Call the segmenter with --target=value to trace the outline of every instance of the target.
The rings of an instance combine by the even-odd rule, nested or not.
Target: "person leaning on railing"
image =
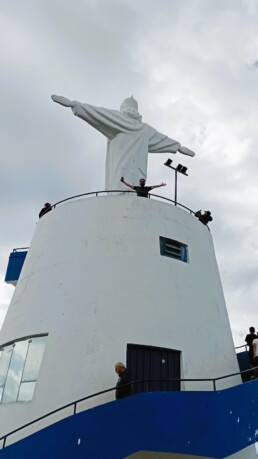
[[[196,212],[195,215],[204,225],[206,225],[211,221],[214,219],[211,216],[211,212],[209,211],[204,211],[202,214],[202,210],[200,210]]]
[[[49,203],[45,203],[44,206],[39,213],[39,218],[43,217],[43,215],[44,215],[48,212],[52,210],[52,205]]]

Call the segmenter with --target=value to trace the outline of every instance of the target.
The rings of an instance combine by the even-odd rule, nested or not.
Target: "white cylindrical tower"
[[[23,379],[24,372],[34,376],[33,397],[20,396],[21,402],[7,403],[12,390],[11,382],[8,396],[3,393],[0,414],[5,419],[0,428],[0,436],[31,420],[77,399],[106,389],[115,385],[116,377],[114,370],[115,361],[127,360],[128,345],[138,349],[149,347],[175,351],[180,357],[180,378],[214,378],[239,371],[236,358],[210,231],[207,227],[186,211],[169,203],[140,197],[129,195],[93,197],[69,201],[58,206],[39,220],[24,266],[0,334],[0,345],[5,348],[26,340],[39,338],[40,357],[38,357],[38,369],[33,372],[28,363],[25,369],[20,365],[20,385],[24,380],[23,392],[27,390],[25,383],[32,381]],[[182,384],[181,388],[185,390],[213,390],[212,384],[208,382]],[[218,387],[228,387],[240,381],[239,377],[224,380]],[[28,359],[29,348],[25,348],[20,359]],[[103,401],[115,398],[113,392],[104,397]],[[17,395],[21,390],[16,383]]]

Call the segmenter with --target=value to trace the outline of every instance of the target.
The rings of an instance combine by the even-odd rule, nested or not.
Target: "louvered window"
[[[188,262],[188,247],[187,245],[177,241],[163,237],[160,236],[160,251],[161,255],[173,258],[181,261]]]

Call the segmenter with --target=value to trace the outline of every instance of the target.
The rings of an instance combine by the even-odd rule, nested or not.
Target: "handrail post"
[[[4,449],[6,444],[7,436],[6,434],[3,441],[3,445],[2,448]]]
[[[174,198],[175,206],[177,206],[177,171],[175,168],[175,185]]]
[[[216,381],[217,380],[213,379],[213,390],[216,391]]]
[[[75,401],[74,406],[74,410],[73,414],[75,415],[76,414],[76,410],[77,404]]]

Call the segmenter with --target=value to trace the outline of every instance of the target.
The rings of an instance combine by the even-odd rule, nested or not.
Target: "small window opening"
[[[161,255],[169,257],[174,258],[181,261],[188,262],[188,246],[178,241],[177,241],[160,236],[160,253]]]

